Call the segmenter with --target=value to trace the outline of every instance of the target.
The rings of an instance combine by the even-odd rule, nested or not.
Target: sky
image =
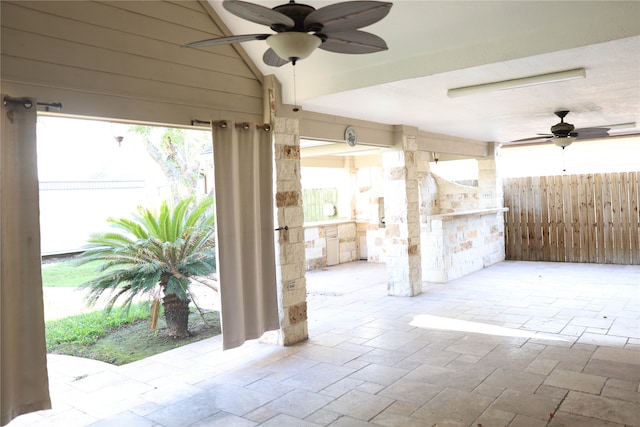
[[[127,125],[81,119],[44,116],[40,115],[37,122],[38,172],[40,181],[120,180],[133,180],[164,179],[159,167],[151,159],[145,149],[140,136],[127,132]],[[124,134],[124,139],[120,145],[114,138]]]

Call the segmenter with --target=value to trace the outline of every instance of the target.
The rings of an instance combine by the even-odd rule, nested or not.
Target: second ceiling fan
[[[392,3],[376,1],[349,1],[330,5],[317,9],[309,5],[297,3],[293,0],[270,9],[259,5],[238,0],[224,0],[223,7],[231,13],[245,20],[268,26],[274,33],[250,34],[216,38],[189,43],[185,47],[198,47],[222,45],[257,40],[265,40],[270,47],[263,55],[263,61],[270,66],[279,67],[290,62],[294,65],[299,60],[308,56],[317,48],[336,53],[351,54],[361,54],[383,51],[388,49],[385,41],[378,36],[359,29],[379,21],[389,13]]]
[[[610,136],[608,132],[611,128],[607,127],[599,127],[577,128],[572,124],[564,121],[564,118],[569,114],[570,110],[561,110],[554,113],[561,121],[550,128],[550,134],[539,134],[534,137],[526,138],[513,141],[511,145],[518,145],[518,143],[552,142],[563,149],[569,145],[574,141],[580,139],[590,139],[605,138]]]

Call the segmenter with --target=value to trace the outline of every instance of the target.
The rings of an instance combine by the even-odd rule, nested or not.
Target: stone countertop
[[[455,219],[456,217],[467,216],[477,216],[487,214],[499,213],[508,211],[508,208],[502,207],[504,208],[493,208],[472,210],[431,215],[427,216],[427,220],[440,220]]]
[[[304,228],[319,227],[337,225],[347,223],[353,223],[357,222],[355,220],[345,219],[336,219],[338,220],[334,220],[320,221],[304,223],[303,226]]]

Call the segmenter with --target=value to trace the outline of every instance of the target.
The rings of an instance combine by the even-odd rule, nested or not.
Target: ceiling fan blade
[[[246,35],[241,35],[225,37],[203,40],[190,43],[183,46],[193,48],[198,47],[211,46],[231,44],[233,43],[250,41],[257,40],[264,40],[272,34],[248,34]]]
[[[263,62],[268,65],[271,66],[276,67],[280,67],[290,62],[289,60],[285,60],[281,58],[277,55],[274,50],[270,48],[264,53],[263,58]]]
[[[381,38],[373,34],[358,30],[326,34],[327,40],[321,44],[319,48],[330,52],[350,54],[361,54],[372,53],[387,50],[388,48],[385,41]]]
[[[503,148],[504,147],[520,147],[527,146],[527,147],[531,146],[544,145],[548,144],[554,139],[550,138],[552,139],[538,139],[526,141],[513,141],[502,143]]]
[[[591,128],[585,128],[575,129],[573,133],[575,133],[578,139],[586,139],[605,138],[609,136],[609,132],[610,128],[593,127]]]
[[[536,141],[540,140],[541,141],[550,139],[554,137],[553,135],[549,134],[539,134],[538,136],[525,138],[516,140],[510,141],[510,143],[516,143],[525,142]]]
[[[640,132],[635,132],[631,131],[633,132],[610,134],[607,139],[627,138],[633,138],[638,137],[640,136]]]
[[[276,26],[287,28],[292,28],[295,24],[294,20],[287,16],[277,11],[259,5],[238,0],[224,0],[223,5],[224,8],[231,13],[243,19],[259,24],[269,26],[269,27]]]
[[[350,1],[348,2],[338,3],[323,7],[311,13],[305,18],[304,25],[307,29],[323,32],[341,32],[355,30],[372,24],[379,21],[389,13],[392,3],[375,1]]]

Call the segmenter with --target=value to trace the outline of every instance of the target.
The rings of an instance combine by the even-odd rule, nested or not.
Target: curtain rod
[[[218,121],[207,121],[196,119],[191,119],[191,126],[204,125],[208,125],[214,127],[227,128],[231,122],[225,121],[224,120]],[[240,123],[235,123],[235,127],[238,128],[245,129],[245,130],[250,128],[251,124],[250,122],[238,122]],[[256,128],[269,132],[271,129],[270,124],[255,124]]]
[[[205,121],[197,119],[192,119],[191,121],[191,125],[193,126],[205,124],[211,126],[212,124],[212,122],[210,121]]]
[[[29,109],[34,105],[31,99],[24,97],[20,98],[16,98],[5,96],[3,99],[3,105],[6,106],[10,103],[23,105],[24,108]],[[45,111],[49,111],[51,107],[59,110],[62,109],[62,103],[57,102],[52,103],[36,102],[37,106],[44,107]]]

